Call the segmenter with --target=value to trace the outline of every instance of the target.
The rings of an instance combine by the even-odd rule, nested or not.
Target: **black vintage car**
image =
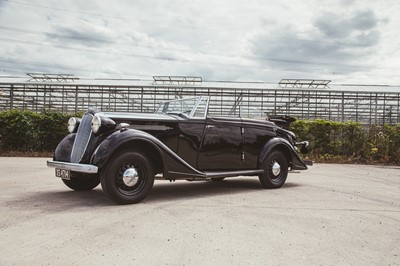
[[[251,118],[208,115],[209,97],[202,96],[163,102],[154,114],[138,113],[106,113],[89,110],[81,118],[71,118],[68,123],[68,128],[71,133],[60,142],[55,151],[53,160],[47,162],[47,166],[55,168],[56,176],[61,178],[65,185],[74,190],[91,190],[101,183],[103,190],[116,202],[120,204],[137,203],[144,199],[151,189],[155,178],[173,181],[177,179],[196,180],[221,180],[227,177],[240,176],[258,176],[262,186],[266,188],[279,188],[285,183],[289,170],[304,170],[308,168],[297,154],[297,150],[306,151],[307,141],[297,142],[295,134],[278,126],[266,117]]]

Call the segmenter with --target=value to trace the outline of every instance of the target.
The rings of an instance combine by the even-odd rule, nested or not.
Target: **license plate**
[[[70,180],[70,170],[62,169],[57,169],[56,167],[55,172],[56,177],[58,177],[66,180]]]

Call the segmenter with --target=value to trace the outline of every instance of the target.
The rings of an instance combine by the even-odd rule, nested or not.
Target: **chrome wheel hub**
[[[274,161],[272,165],[272,173],[274,176],[278,176],[279,175],[281,171],[281,167],[279,163],[275,161]]]
[[[139,178],[137,170],[133,167],[129,167],[131,168],[126,169],[124,173],[123,172],[123,177],[122,179],[125,185],[129,187],[133,187],[134,186],[138,183]]]

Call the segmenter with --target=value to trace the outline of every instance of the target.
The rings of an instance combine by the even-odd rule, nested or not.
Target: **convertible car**
[[[256,118],[243,117],[239,113],[236,117],[224,116],[210,116],[208,113],[210,97],[200,96],[162,102],[154,114],[144,113],[111,113],[89,110],[80,118],[69,118],[68,125],[69,134],[60,142],[55,151],[53,160],[47,162],[47,166],[55,168],[55,175],[61,178],[65,185],[74,190],[90,190],[101,184],[104,191],[118,204],[137,203],[144,199],[152,188],[155,178],[172,181],[179,179],[220,181],[227,177],[242,176],[258,176],[263,188],[279,188],[285,183],[289,170],[304,170],[308,168],[296,152],[307,152],[308,141],[297,142],[295,134],[278,126],[265,115],[251,115]]]

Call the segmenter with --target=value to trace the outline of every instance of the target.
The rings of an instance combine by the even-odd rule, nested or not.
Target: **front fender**
[[[105,139],[97,148],[91,158],[91,163],[98,166],[99,168],[103,168],[107,163],[112,155],[117,151],[126,147],[132,147],[130,144],[140,141],[142,143],[149,145],[157,151],[162,161],[164,168],[163,170],[164,178],[169,179],[178,178],[182,176],[190,176],[205,177],[204,173],[197,170],[187,163],[175,153],[167,146],[158,139],[151,135],[143,131],[132,129],[123,129],[114,132]]]
[[[94,152],[91,158],[91,163],[100,167],[103,167],[107,162],[111,156],[113,154],[119,149],[129,142],[135,140],[144,140],[152,144],[149,140],[150,138],[142,136],[144,135],[142,131],[124,129],[116,131],[103,140]]]
[[[259,156],[259,166],[261,166],[263,162],[270,153],[275,149],[280,149],[284,151],[287,155],[290,160],[289,164],[293,170],[304,170],[308,169],[297,153],[294,149],[292,145],[285,139],[279,137],[275,137],[266,142],[266,143],[262,149]]]
[[[54,153],[53,159],[56,161],[66,162],[70,162],[71,158],[71,154],[76,135],[76,133],[72,133],[68,135],[63,139],[60,142],[57,146]]]

